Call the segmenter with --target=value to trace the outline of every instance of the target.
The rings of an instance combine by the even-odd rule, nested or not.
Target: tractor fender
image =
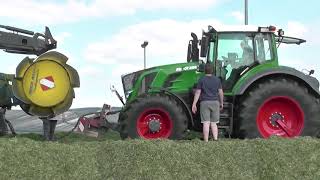
[[[160,92],[164,93],[172,97],[178,101],[179,102],[180,102],[183,107],[183,109],[187,112],[187,116],[190,120],[193,127],[194,126],[194,122],[192,113],[186,102],[178,95],[172,92],[171,92],[165,88],[159,88],[161,89],[154,91],[157,92],[157,91]]]
[[[319,86],[319,81],[315,78],[309,75],[307,75],[293,68],[288,67],[284,66],[278,66],[280,67],[269,69],[267,69],[257,73],[254,75],[244,80],[244,81],[234,92],[235,95],[242,95],[251,85],[260,80],[276,76],[285,76],[290,77],[304,83],[311,88],[314,93],[319,97],[320,97]]]

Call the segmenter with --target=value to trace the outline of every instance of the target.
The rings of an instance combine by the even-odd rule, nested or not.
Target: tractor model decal
[[[184,67],[180,67],[176,68],[176,72],[186,71],[193,70],[197,69],[197,66],[188,66]]]

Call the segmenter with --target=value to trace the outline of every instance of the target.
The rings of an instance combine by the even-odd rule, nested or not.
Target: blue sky
[[[187,42],[190,38],[190,31],[196,32],[200,36],[201,31],[209,25],[215,26],[232,25],[243,25],[244,0],[140,0],[119,0],[115,1],[107,0],[71,0],[67,1],[63,0],[54,1],[44,0],[10,0],[0,5],[0,24],[14,26],[39,32],[44,32],[44,26],[49,26],[54,37],[58,42],[58,50],[69,57],[69,63],[77,69],[80,75],[81,87],[76,90],[76,97],[72,107],[100,106],[104,103],[120,106],[120,101],[110,92],[109,85],[115,85],[122,95],[122,89],[120,76],[125,73],[134,71],[143,68],[143,51],[140,45],[144,40],[149,40],[147,51],[147,67],[159,65],[186,61]],[[320,79],[320,68],[317,52],[320,46],[320,29],[319,12],[320,2],[316,0],[301,1],[297,0],[271,0],[267,1],[257,0],[249,0],[249,24],[263,26],[274,25],[285,30],[285,34],[306,39],[308,43],[298,46],[280,46],[279,58],[281,64],[290,66],[299,70],[312,68],[316,70],[316,77]],[[17,55],[0,52],[1,65],[0,72],[13,74],[18,63],[23,59],[24,55]]]

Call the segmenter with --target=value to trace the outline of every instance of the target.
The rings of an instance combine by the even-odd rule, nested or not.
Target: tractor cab
[[[281,29],[278,30],[276,36],[276,27],[272,26],[266,27],[240,26],[237,30],[223,29],[218,31],[211,26],[208,26],[208,32],[203,32],[202,37],[199,43],[201,47],[200,53],[200,57],[205,58],[206,63],[210,63],[214,64],[214,74],[222,80],[223,87],[227,92],[232,90],[233,87],[242,76],[247,72],[257,66],[263,64],[272,67],[278,66],[277,48],[281,43],[292,44],[300,44],[306,42],[305,40],[297,38],[283,36],[285,32]],[[188,63],[191,59],[194,61],[200,61],[195,52],[199,52],[199,50],[195,44],[199,40],[192,34],[193,40],[189,41],[188,56]]]
[[[262,26],[257,29],[248,28],[241,30],[235,31],[226,30],[218,31],[209,25],[208,32],[203,32],[201,43],[201,49],[200,56],[206,59],[206,63],[214,63],[214,74],[222,80],[223,86],[226,91],[231,91],[233,87],[240,77],[251,69],[260,64],[265,64],[278,65],[276,50],[276,47],[272,47],[273,35],[275,31],[275,27],[273,26],[263,28]],[[281,34],[282,30],[278,32]]]

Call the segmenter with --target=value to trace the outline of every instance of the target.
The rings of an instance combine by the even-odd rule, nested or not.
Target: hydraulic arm
[[[8,26],[0,25],[0,29],[1,28],[6,30],[10,32],[2,31],[0,31],[0,49],[4,49],[5,52],[23,54],[27,54],[40,55],[48,51],[48,50],[55,49],[57,45],[57,41],[53,39],[52,35],[48,27],[45,28],[45,32],[44,34],[40,33],[35,33],[32,31],[22,29],[14,27]]]

